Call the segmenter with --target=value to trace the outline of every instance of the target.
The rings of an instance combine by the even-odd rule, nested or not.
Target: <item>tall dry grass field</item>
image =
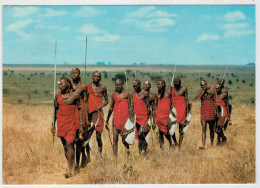
[[[91,162],[77,174],[71,178],[65,180],[64,175],[67,165],[61,141],[56,136],[54,147],[52,147],[52,135],[50,131],[52,119],[51,93],[47,96],[42,96],[46,101],[49,96],[49,104],[34,102],[42,99],[35,100],[24,97],[22,102],[18,104],[11,101],[15,98],[11,91],[15,89],[10,87],[13,83],[8,75],[4,80],[3,87],[9,89],[9,95],[4,93],[3,108],[3,166],[2,170],[3,178],[3,184],[113,184],[175,184],[226,183],[255,183],[255,105],[250,103],[250,98],[242,97],[245,91],[238,90],[237,85],[233,86],[240,92],[236,98],[234,90],[233,93],[234,97],[231,101],[233,108],[232,119],[233,125],[229,126],[225,132],[228,140],[223,146],[215,146],[216,139],[213,147],[210,146],[209,129],[207,131],[206,149],[202,151],[197,148],[201,145],[201,131],[199,107],[201,102],[194,103],[193,111],[193,117],[188,131],[184,136],[183,146],[181,150],[174,148],[169,149],[168,141],[165,139],[164,149],[160,149],[159,145],[157,129],[153,131],[149,143],[147,156],[139,155],[137,140],[130,148],[131,153],[129,158],[126,157],[126,153],[120,137],[119,142],[119,147],[118,160],[116,161],[112,154],[112,149],[108,137],[108,133],[105,129],[102,134],[103,146],[103,160],[98,159],[97,144],[95,138],[93,141],[93,149],[91,152]],[[189,84],[194,85],[194,91],[199,89],[199,81],[197,81],[195,86],[191,79]],[[104,109],[106,118],[108,106]],[[189,96],[195,96],[191,91]],[[238,85],[240,88],[247,86]],[[177,137],[178,140],[178,131],[176,131]],[[184,78],[188,82],[188,78]],[[22,82],[17,84],[25,84]],[[252,90],[252,87],[247,88]],[[255,95],[251,93],[248,95]],[[240,102],[243,100],[247,102]]]

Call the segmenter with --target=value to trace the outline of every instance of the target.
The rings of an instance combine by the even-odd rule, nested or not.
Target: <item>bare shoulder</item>
[[[101,89],[102,91],[106,91],[107,89],[105,85],[103,84],[101,84]]]
[[[222,91],[223,93],[227,93],[228,95],[228,89],[227,88],[223,88]]]
[[[87,89],[87,84],[83,82],[79,82],[81,83],[81,87],[84,89]]]
[[[125,90],[124,93],[125,95],[129,96],[131,94],[129,92]]]
[[[182,89],[183,91],[187,91],[188,89],[186,86],[182,85]]]
[[[171,95],[171,90],[166,90],[166,93],[169,95]]]

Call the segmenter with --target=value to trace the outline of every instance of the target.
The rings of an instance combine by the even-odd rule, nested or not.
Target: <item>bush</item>
[[[236,79],[237,82],[239,82],[239,79]]]
[[[207,77],[209,77],[210,79],[211,73],[207,73]]]
[[[104,78],[108,78],[108,75],[106,71],[101,72],[104,74]]]
[[[120,79],[124,81],[125,81],[125,74],[121,73],[117,73],[113,78],[112,76],[112,81],[116,81],[116,79]]]
[[[251,83],[250,85],[252,88],[253,84],[253,83]]]
[[[38,90],[34,90],[33,92],[34,94],[38,94]]]
[[[49,94],[50,90],[44,90],[44,94],[47,95]]]
[[[131,73],[131,70],[126,70],[126,73],[129,74]]]
[[[162,76],[158,75],[150,75],[150,79],[153,81],[157,82],[157,81],[162,79]]]
[[[242,80],[242,83],[246,83],[246,81],[244,80]]]
[[[232,81],[230,79],[228,82],[229,85],[232,85]]]
[[[230,101],[231,99],[232,101],[233,96],[231,95],[228,96]]]
[[[30,77],[28,77],[27,80],[30,80]]]
[[[20,105],[23,101],[22,99],[18,99],[17,101]]]
[[[3,76],[8,76],[8,74],[5,70],[3,73]]]
[[[3,94],[5,94],[9,95],[10,91],[8,89],[4,88],[3,89]]]

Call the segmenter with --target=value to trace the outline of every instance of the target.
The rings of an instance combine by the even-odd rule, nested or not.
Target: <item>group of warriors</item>
[[[109,132],[112,128],[113,142],[109,137],[113,150],[113,155],[116,157],[118,153],[118,139],[120,134],[122,137],[122,142],[126,149],[127,157],[130,154],[129,145],[133,144],[134,139],[138,139],[138,145],[139,153],[146,154],[150,135],[150,130],[158,127],[160,148],[164,148],[164,137],[168,140],[170,148],[177,146],[181,148],[184,135],[187,131],[191,117],[191,111],[192,105],[189,101],[188,96],[188,88],[182,85],[180,77],[175,77],[170,90],[166,90],[166,82],[160,79],[157,83],[158,90],[154,95],[150,92],[151,88],[151,83],[146,80],[143,84],[137,79],[133,81],[133,90],[132,95],[124,89],[124,81],[120,79],[116,79],[115,84],[115,90],[112,94],[111,102],[106,121],[104,117],[103,108],[109,103],[106,86],[101,83],[101,73],[97,71],[93,72],[92,77],[92,82],[87,85],[81,81],[80,71],[77,67],[71,70],[71,80],[67,77],[63,77],[59,79],[58,83],[60,91],[56,94],[55,101],[55,115],[53,125],[57,119],[57,136],[60,137],[68,164],[65,176],[67,178],[71,177],[80,167],[85,168],[87,164],[91,161],[90,154],[93,131],[96,131],[96,137],[99,155],[102,160],[102,134],[104,126]],[[211,145],[213,145],[215,131],[217,134],[217,145],[227,140],[222,129],[226,129],[228,123],[231,124],[230,118],[231,114],[231,106],[228,100],[228,91],[224,86],[224,78],[219,78],[216,85],[212,90],[204,79],[200,83],[200,89],[194,99],[201,101],[202,146],[198,149],[205,149],[207,124],[209,124]],[[179,130],[179,142],[176,141],[175,130],[178,126]],[[109,120],[113,112],[112,127],[109,126]],[[51,130],[54,136],[56,131],[54,125]]]

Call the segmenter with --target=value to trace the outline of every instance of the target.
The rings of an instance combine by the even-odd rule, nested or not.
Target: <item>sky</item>
[[[116,65],[140,63],[153,64],[199,65],[242,65],[255,61],[255,5],[204,5],[138,6],[99,5],[93,6],[8,6],[3,6],[2,23],[3,42],[2,46],[3,54],[3,64],[53,64],[55,60],[55,43],[57,39],[57,49],[56,58],[57,64],[81,64],[85,63],[86,39],[87,35],[87,64],[95,64],[99,62],[111,63]]]

